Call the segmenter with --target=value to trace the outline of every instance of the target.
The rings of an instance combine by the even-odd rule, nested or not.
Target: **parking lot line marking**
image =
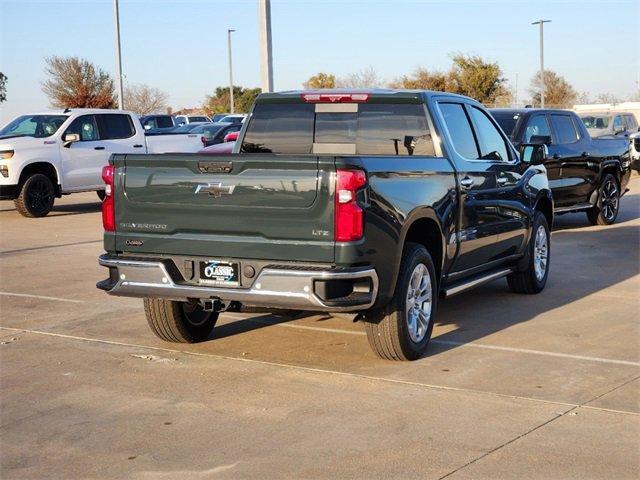
[[[261,360],[208,353],[187,351],[162,347],[158,347],[101,339],[35,330],[0,326],[0,330],[4,330],[74,340],[111,345],[144,349],[169,353],[250,363],[318,373],[329,374],[346,377],[425,388],[444,391],[449,391],[527,401],[568,407],[572,409],[578,407],[629,415],[640,416],[640,413],[630,411],[609,409],[593,406],[515,395],[487,391],[417,382],[341,371]]]
[[[102,240],[91,240],[89,241],[84,241],[62,244],[47,245],[43,246],[26,248],[20,249],[9,250],[0,252],[0,256],[5,255],[28,252],[39,250],[56,248],[60,248],[69,246],[86,245],[86,244],[101,243],[104,241]]]
[[[460,347],[478,348],[527,354],[548,356],[612,364],[635,366],[640,367],[640,362],[602,358],[562,353],[502,346],[482,344],[473,342],[461,342],[445,340],[440,340],[436,336],[430,342],[435,344]],[[308,326],[285,323],[270,322],[262,320],[246,319],[251,322],[261,324],[316,331],[364,336],[367,333],[360,331],[353,331],[338,329]]]
[[[70,299],[55,297],[38,295],[17,293],[9,292],[0,292],[0,295],[7,296],[21,297],[55,301],[73,303],[85,303],[85,301],[81,300]]]

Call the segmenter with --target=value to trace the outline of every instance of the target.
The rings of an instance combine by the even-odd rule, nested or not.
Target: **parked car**
[[[145,115],[140,117],[140,121],[144,129],[147,130],[162,128],[171,128],[176,126],[175,120],[172,115],[167,115],[158,114],[154,115]]]
[[[243,123],[246,118],[246,115],[242,114],[236,114],[232,115],[228,115],[219,120],[220,123]]]
[[[517,148],[524,143],[542,143],[548,146],[549,155],[545,163],[550,184],[553,192],[556,214],[584,211],[592,224],[601,225],[614,223],[618,215],[620,198],[625,193],[630,174],[629,140],[624,138],[592,139],[580,118],[573,112],[564,110],[546,109],[493,109],[489,110]]]
[[[102,166],[107,165],[111,153],[140,153],[195,152],[200,148],[199,137],[195,135],[147,136],[137,116],[127,111],[92,109],[68,109],[60,111],[22,115],[12,121],[0,130],[0,199],[13,199],[18,212],[27,217],[42,217],[49,213],[56,197],[76,192],[95,191],[102,197],[105,186],[101,179]]]
[[[629,135],[631,136],[629,137],[630,141],[630,152],[632,165],[632,169],[633,169],[640,173],[640,132]]]
[[[225,117],[231,114],[227,113],[221,113],[219,114],[214,114],[213,117],[211,117],[212,122],[216,123],[218,122]]]
[[[235,146],[239,153],[219,156],[193,155],[173,162],[171,156],[114,156],[103,174],[110,195],[104,203],[105,251],[98,262],[109,269],[109,277],[96,285],[110,294],[144,298],[146,316],[153,332],[168,342],[195,342],[207,339],[221,311],[237,309],[240,304],[270,308],[354,313],[364,323],[373,351],[385,358],[403,360],[420,358],[430,340],[438,299],[505,276],[512,291],[533,294],[544,290],[549,270],[553,200],[544,169],[545,145],[524,145],[520,156],[483,106],[470,98],[440,92],[379,90],[354,93],[319,91],[260,94]]]
[[[242,124],[214,123],[200,125],[191,131],[192,133],[200,135],[203,147],[223,143],[226,135],[234,132],[238,132],[241,128]]]
[[[213,120],[207,116],[203,115],[177,115],[175,118],[176,125],[184,125],[192,123],[209,123]]]
[[[631,134],[639,131],[637,120],[633,114],[624,112],[604,112],[600,113],[580,113],[579,116],[592,138],[613,138],[622,136],[627,137]]]

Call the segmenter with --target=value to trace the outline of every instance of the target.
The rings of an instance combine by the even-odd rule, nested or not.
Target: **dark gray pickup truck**
[[[236,142],[234,154],[218,156],[183,154],[147,155],[114,155],[103,173],[107,195],[103,204],[104,242],[106,253],[98,261],[109,270],[109,277],[97,285],[110,294],[144,298],[145,311],[151,329],[162,339],[175,342],[199,342],[209,337],[220,312],[251,306],[279,309],[353,312],[365,325],[371,347],[383,358],[405,360],[421,357],[431,336],[438,300],[505,276],[512,291],[537,294],[544,288],[549,270],[553,202],[544,167],[545,145],[522,145],[520,156],[488,112],[471,98],[437,92],[381,90],[351,92],[322,90],[260,95]]]

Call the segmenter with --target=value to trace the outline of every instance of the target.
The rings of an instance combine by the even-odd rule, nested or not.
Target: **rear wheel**
[[[542,291],[546,284],[549,272],[550,252],[550,234],[548,224],[545,216],[540,212],[536,212],[532,232],[532,236],[529,241],[527,257],[525,259],[526,265],[524,269],[514,272],[507,276],[508,285],[513,292],[517,293],[536,294]]]
[[[393,360],[413,360],[421,357],[426,350],[431,336],[437,300],[437,284],[433,262],[429,253],[422,245],[407,243],[404,253],[393,299],[385,309],[368,313],[365,319],[365,326],[370,346],[382,358]]]
[[[592,225],[609,225],[614,223],[618,215],[620,199],[620,190],[614,175],[608,174],[604,178],[598,192],[598,199],[597,204],[586,212],[589,220]]]
[[[37,217],[44,217],[50,212],[54,204],[55,192],[54,186],[50,178],[42,174],[33,174],[26,179],[21,187],[19,195],[14,201],[15,206],[18,212],[23,216],[32,218]]]
[[[213,329],[218,318],[218,312],[206,312],[196,303],[174,301],[155,298],[144,298],[144,305],[146,317],[151,330],[161,339],[169,342],[182,343],[195,343],[207,339]]]

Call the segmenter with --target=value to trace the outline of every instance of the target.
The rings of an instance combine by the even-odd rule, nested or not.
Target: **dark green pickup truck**
[[[233,154],[217,156],[192,154],[114,155],[103,173],[108,193],[103,205],[105,253],[99,259],[110,275],[97,286],[111,294],[144,298],[146,316],[153,331],[166,341],[193,342],[208,339],[220,312],[251,306],[279,309],[352,312],[365,324],[370,344],[381,357],[392,359],[416,359],[424,353],[431,335],[438,298],[450,296],[488,281],[506,276],[512,291],[536,294],[544,288],[550,268],[549,230],[553,217],[553,203],[544,167],[545,145],[522,145],[520,156],[486,110],[471,98],[437,92],[382,90],[352,92],[321,90],[260,95],[241,131]]]

